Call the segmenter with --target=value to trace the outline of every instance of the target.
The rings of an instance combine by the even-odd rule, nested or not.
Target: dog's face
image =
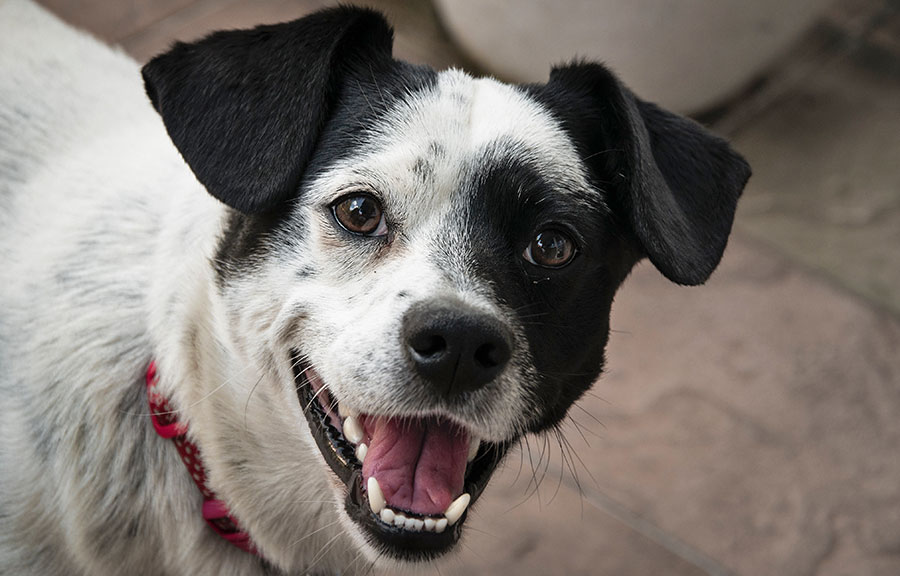
[[[645,255],[670,279],[687,285],[703,282],[719,262],[731,225],[735,204],[750,171],[737,154],[695,124],[638,100],[599,65],[577,64],[555,70],[547,84],[516,87],[454,71],[438,73],[391,59],[391,30],[377,14],[342,7],[287,24],[215,35],[194,45],[179,45],[144,68],[148,92],[186,161],[210,193],[232,207],[214,263],[217,293],[222,303],[229,350],[267,372],[260,394],[271,418],[241,423],[257,438],[299,435],[319,454],[320,470],[302,473],[330,480],[341,520],[363,546],[406,560],[429,558],[451,549],[460,536],[468,505],[479,496],[508,447],[525,434],[553,428],[602,371],[612,297],[634,264]],[[260,448],[241,457],[244,468],[277,468],[272,451]]]

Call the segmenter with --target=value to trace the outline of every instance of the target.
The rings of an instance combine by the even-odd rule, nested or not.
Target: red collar
[[[237,521],[231,514],[225,502],[217,498],[215,494],[206,484],[206,472],[198,447],[187,438],[188,424],[178,421],[176,411],[170,409],[169,400],[155,388],[158,380],[155,362],[151,362],[147,370],[146,377],[147,393],[152,423],[159,436],[173,441],[187,469],[203,496],[202,515],[207,524],[222,538],[241,549],[258,556],[258,551],[245,531],[241,529]]]

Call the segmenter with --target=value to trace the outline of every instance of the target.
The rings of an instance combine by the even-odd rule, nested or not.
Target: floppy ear
[[[246,30],[218,32],[192,44],[177,43],[170,51],[151,60],[142,70],[147,94],[164,121],[168,133],[195,175],[214,197],[246,214],[269,211],[295,195],[302,175],[337,96],[342,74],[352,67],[391,58],[393,31],[381,15],[371,10],[341,7],[319,12],[292,22]]]
[[[721,260],[731,229],[737,202],[750,175],[750,166],[724,140],[712,134],[695,122],[638,99],[605,68],[598,64],[582,63],[553,70],[549,84],[559,83],[590,97],[614,148],[620,149],[621,175],[620,197],[617,201],[642,248],[653,264],[669,279],[679,284],[694,285],[705,282]]]

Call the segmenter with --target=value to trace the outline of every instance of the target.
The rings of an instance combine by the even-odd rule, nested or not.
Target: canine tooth
[[[393,524],[397,527],[403,527],[408,519],[402,514],[400,513],[395,513],[394,520]]]
[[[422,530],[424,523],[422,520],[414,518],[407,518],[404,524],[404,527],[406,530],[415,531],[417,532]]]
[[[344,405],[339,403],[338,406],[338,411],[339,415],[343,418],[354,417],[355,419],[358,415],[357,412]]]
[[[449,525],[454,525],[460,518],[467,507],[471,499],[470,495],[468,493],[464,493],[450,504],[444,514]]]
[[[395,519],[395,515],[393,511],[389,508],[386,507],[381,510],[380,517],[382,521],[387,524],[393,524]]]
[[[480,440],[476,437],[471,437],[467,458],[467,462],[472,462],[476,455],[480,446]]]
[[[424,527],[426,531],[434,531],[436,523],[435,519],[430,517],[426,517],[424,521]]]
[[[358,444],[363,438],[364,433],[361,425],[357,419],[351,415],[345,418],[343,425],[343,434],[346,439],[353,444]]]
[[[364,443],[360,443],[357,448],[355,453],[357,460],[361,463],[363,463],[367,452],[367,445]]]
[[[373,476],[367,480],[367,490],[370,507],[373,513],[380,514],[386,509],[386,501],[382,491],[375,477]]]
[[[442,518],[437,520],[435,524],[434,531],[437,533],[442,533],[446,528],[448,524],[447,518]]]

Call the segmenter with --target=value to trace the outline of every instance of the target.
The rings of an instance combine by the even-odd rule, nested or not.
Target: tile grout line
[[[889,304],[876,299],[857,289],[826,267],[803,259],[785,250],[775,242],[770,241],[763,235],[736,221],[733,228],[732,235],[756,250],[770,257],[776,258],[786,265],[789,269],[809,277],[833,291],[841,297],[849,299],[864,309],[876,312],[886,317],[892,322],[900,322],[900,311]]]
[[[702,571],[709,576],[736,576],[736,573],[726,567],[716,560],[677,537],[665,531],[615,500],[600,490],[586,490],[581,487],[570,477],[564,477],[564,482],[566,486],[578,492],[582,498],[599,510],[603,512]]]

